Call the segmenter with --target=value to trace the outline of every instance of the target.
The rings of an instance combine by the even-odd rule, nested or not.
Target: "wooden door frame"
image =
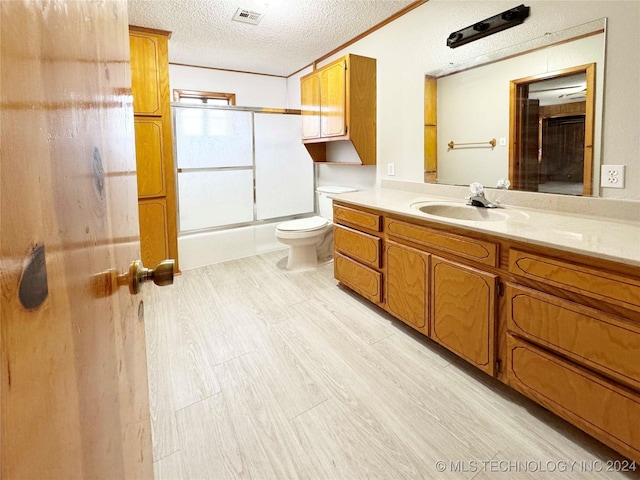
[[[509,133],[510,138],[509,147],[509,179],[513,186],[520,175],[520,148],[517,136],[520,113],[520,99],[524,91],[532,83],[552,78],[569,76],[581,73],[585,73],[587,86],[585,112],[585,136],[583,182],[583,196],[593,195],[593,157],[595,97],[595,63],[586,64],[522,78],[511,81],[509,89],[510,101],[509,110],[510,114]]]

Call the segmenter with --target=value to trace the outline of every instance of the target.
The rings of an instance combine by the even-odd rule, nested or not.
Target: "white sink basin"
[[[436,216],[458,220],[478,222],[488,222],[505,221],[509,219],[509,214],[502,209],[490,208],[485,208],[470,206],[458,203],[440,202],[421,202],[410,205],[414,208],[428,215]]]

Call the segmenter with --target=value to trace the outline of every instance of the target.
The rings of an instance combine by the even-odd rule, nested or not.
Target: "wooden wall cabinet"
[[[335,141],[351,141],[363,165],[376,165],[376,59],[349,54],[321,68],[317,69],[301,78],[302,140],[315,162],[326,162],[326,142]]]
[[[178,273],[177,222],[175,184],[169,87],[168,54],[168,46],[169,32],[131,26],[129,31],[136,154],[141,253],[143,264],[151,268],[164,259],[171,258],[175,260],[175,268]]]
[[[640,269],[630,266],[453,227],[449,227],[346,203],[334,202],[336,277],[339,281],[478,368],[532,399],[631,459],[640,462],[640,292]]]

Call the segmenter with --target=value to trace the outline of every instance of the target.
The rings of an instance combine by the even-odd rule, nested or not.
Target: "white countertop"
[[[420,202],[441,202],[465,204],[464,199],[441,197],[385,188],[332,195],[330,196],[337,200],[356,205],[442,224],[456,226],[501,237],[559,249],[603,259],[610,260],[640,267],[640,222],[629,220],[619,220],[600,217],[502,205],[498,211],[503,210],[507,214],[512,213],[511,218],[504,221],[479,221],[457,220],[423,213],[410,205]]]

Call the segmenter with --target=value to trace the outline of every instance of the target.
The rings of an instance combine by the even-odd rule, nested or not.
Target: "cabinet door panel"
[[[157,115],[161,115],[162,109],[159,75],[158,44],[150,36],[141,36],[131,31],[130,38],[132,82],[133,105],[135,114]]]
[[[170,257],[167,233],[167,212],[165,199],[139,200],[139,217],[141,237],[140,239],[141,247],[141,252],[143,264],[151,268],[155,267],[159,262]]]
[[[333,218],[335,223],[342,222],[353,225],[356,227],[367,229],[376,232],[381,231],[381,216],[377,214],[362,211],[336,204],[334,202],[333,211]]]
[[[579,363],[586,365],[635,389],[640,390],[640,324],[612,316],[596,310],[524,287],[507,283],[506,293],[507,303],[507,323],[509,331],[530,341],[556,351]]]
[[[381,245],[382,241],[380,238],[345,227],[336,225],[334,228],[334,239],[335,249],[359,261],[375,268],[379,268],[381,264]]]
[[[382,297],[382,274],[376,270],[366,267],[355,261],[336,252],[334,264],[334,274],[335,278],[373,302],[381,303]]]
[[[514,337],[507,335],[507,381],[513,387],[617,450],[635,460],[640,460],[640,396],[582,369]]]
[[[429,254],[392,242],[388,242],[386,248],[386,304],[388,311],[401,320],[422,332],[428,334],[428,324],[427,320],[428,300]]]
[[[135,128],[135,137],[136,159],[138,190],[138,197],[161,196],[166,195],[164,177],[165,179],[163,151],[162,128],[162,119],[153,119],[135,118],[134,122]]]
[[[340,61],[320,72],[321,126],[321,136],[326,137],[341,136],[345,135],[346,117],[346,101],[345,66],[344,61]]]
[[[511,249],[509,253],[509,271],[514,274],[561,288],[640,312],[640,281],[634,278],[606,272],[602,270],[532,253]]]
[[[432,301],[431,316],[431,335],[433,339],[487,373],[493,375],[495,364],[494,358],[495,340],[495,297],[497,276],[433,256],[431,262]]]
[[[385,218],[385,230],[387,234],[400,240],[406,240],[426,247],[430,249],[434,248],[444,252],[455,254],[457,256],[476,261],[480,263],[492,266],[497,266],[498,260],[498,247],[496,243],[477,239],[468,236],[458,235],[414,224],[391,218]]]
[[[320,80],[318,75],[315,73],[301,79],[301,107],[302,129],[302,139],[316,138],[320,137]]]

